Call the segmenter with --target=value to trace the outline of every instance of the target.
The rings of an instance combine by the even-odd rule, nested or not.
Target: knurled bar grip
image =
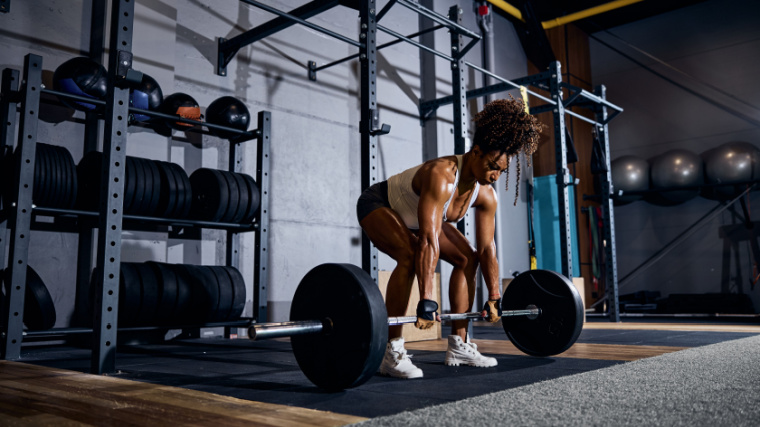
[[[288,337],[297,335],[314,334],[323,332],[326,328],[324,323],[331,324],[330,318],[324,321],[310,320],[273,323],[264,323],[254,324],[249,327],[249,339],[253,341],[283,337]],[[540,315],[541,310],[535,306],[532,305],[523,310],[510,310],[502,312],[502,317],[523,316],[534,319]],[[483,319],[481,312],[468,312],[470,313],[447,314],[439,315],[442,321],[462,320],[471,319]],[[406,316],[402,317],[388,317],[388,325],[391,326],[414,323],[418,320],[416,316]]]

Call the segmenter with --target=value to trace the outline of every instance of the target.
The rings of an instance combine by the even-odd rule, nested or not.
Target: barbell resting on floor
[[[310,320],[254,324],[248,329],[249,339],[253,341],[307,334],[328,333],[332,327],[332,320],[328,318],[321,320]],[[441,321],[468,320],[481,320],[483,317],[481,312],[464,313],[444,314],[439,315]],[[533,319],[537,318],[541,312],[538,307],[532,305],[523,310],[512,310],[503,312],[501,317],[524,316]],[[397,317],[388,317],[388,326],[394,326],[414,323],[418,320],[416,316],[399,316]]]
[[[279,337],[290,337],[294,354],[301,370],[317,386],[330,390],[341,390],[361,385],[376,373],[383,358],[388,337],[388,326],[414,323],[418,319],[414,316],[388,317],[382,295],[371,276],[359,267],[349,264],[323,264],[312,269],[299,284],[293,299],[289,322],[252,324],[249,328],[249,339],[258,340]],[[550,356],[564,352],[576,341],[582,330],[584,307],[580,296],[572,282],[560,274],[546,270],[531,270],[518,275],[502,293],[502,326],[511,342],[521,351],[534,356]],[[482,319],[481,312],[441,315],[441,320]]]

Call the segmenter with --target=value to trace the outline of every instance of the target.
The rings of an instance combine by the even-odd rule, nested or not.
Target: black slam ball
[[[140,84],[130,90],[130,106],[146,110],[157,111],[160,107],[163,101],[163,93],[160,86],[157,81],[147,74],[144,74]],[[134,113],[130,116],[136,121],[143,122],[150,120],[150,117],[144,114]]]
[[[250,114],[245,104],[236,98],[229,96],[224,96],[213,101],[208,107],[206,111],[206,122],[244,131],[247,131],[250,121]],[[218,137],[230,139],[239,136],[239,134],[227,131],[210,128],[210,132]]]
[[[99,63],[89,58],[83,57],[77,57],[69,60],[60,65],[55,71],[53,77],[54,89],[57,91],[94,99],[102,100],[106,96],[108,85],[108,78],[106,69]],[[87,111],[91,111],[101,109],[94,104],[60,97],[61,102],[70,107],[78,110]]]

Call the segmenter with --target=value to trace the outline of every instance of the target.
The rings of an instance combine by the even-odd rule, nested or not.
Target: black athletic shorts
[[[360,223],[370,212],[382,207],[390,207],[388,196],[388,185],[386,180],[373,185],[364,191],[359,198],[357,204],[357,217]]]

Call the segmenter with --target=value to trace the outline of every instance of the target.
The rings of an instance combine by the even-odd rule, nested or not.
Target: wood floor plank
[[[688,347],[654,346],[622,345],[577,343],[563,353],[552,357],[574,358],[598,360],[608,360],[631,361],[682,350]],[[478,350],[486,354],[519,355],[526,355],[518,349],[509,341],[501,340],[480,340],[476,339],[472,341],[478,345]],[[447,340],[438,340],[414,342],[404,344],[408,350],[434,351],[445,352],[447,348]]]
[[[252,425],[269,426],[337,426],[361,421],[365,418],[295,407],[255,402],[193,390],[126,380],[114,377],[94,375],[7,361],[0,361],[0,425],[134,425],[136,419],[147,425],[179,425],[248,426]]]

